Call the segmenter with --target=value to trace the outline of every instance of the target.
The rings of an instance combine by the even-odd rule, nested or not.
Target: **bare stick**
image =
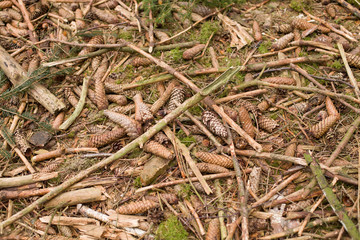
[[[335,0],[339,3],[344,7],[346,8],[353,13],[356,17],[360,18],[360,10],[350,4],[344,0]]]
[[[241,98],[252,97],[263,94],[268,92],[268,90],[266,89],[256,89],[258,90],[249,91],[242,93],[237,94],[228,96],[223,98],[217,99],[216,98],[215,103],[219,104],[222,103],[235,100]]]
[[[346,55],[342,44],[338,42],[337,45],[342,59],[345,66],[346,71],[349,77],[349,79],[354,88],[357,98],[360,98],[359,93],[359,88],[356,80],[350,67],[346,58]]]
[[[201,235],[205,235],[205,233],[206,233],[204,228],[198,215],[193,207],[189,201],[185,199],[184,201],[187,206],[189,209],[191,213],[194,217],[196,221],[196,222],[198,225],[200,232]]]
[[[167,87],[165,91],[151,107],[150,109],[153,114],[155,114],[166,102],[170,97],[172,91],[177,84],[175,81],[172,81]]]
[[[12,123],[9,129],[9,132],[12,133],[14,132],[17,124],[20,118],[18,115],[15,115],[13,119]],[[26,101],[22,101],[22,102],[19,107],[18,109],[18,113],[21,114],[22,114],[25,109],[26,105]],[[3,144],[2,148],[6,148],[7,147],[7,143],[6,140]]]
[[[25,208],[20,211],[4,221],[0,223],[0,233],[3,233],[4,228],[32,211],[37,207],[45,203],[59,194],[65,190],[72,185],[81,180],[93,172],[110,164],[116,160],[127,154],[134,149],[143,144],[154,135],[165,127],[168,123],[172,121],[190,107],[199,102],[212,92],[217,89],[225,83],[228,79],[228,78],[233,76],[236,72],[235,70],[231,70],[226,74],[221,76],[194,96],[188,99],[178,107],[166,116],[155,125],[146,132],[125,146],[120,150],[111,156],[105,159],[82,171],[76,175],[55,188],[50,192],[32,203]]]

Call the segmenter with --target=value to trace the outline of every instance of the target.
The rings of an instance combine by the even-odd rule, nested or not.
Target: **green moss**
[[[192,194],[192,190],[191,190],[192,188],[190,184],[181,184],[180,187],[180,191],[178,193],[180,197],[181,195],[181,197],[186,199],[190,199],[190,197]]]
[[[208,22],[204,22],[201,27],[200,34],[195,36],[196,38],[196,40],[200,41],[200,42],[205,44],[208,40],[212,33],[216,34],[219,31],[220,27],[220,26],[219,22],[214,22],[206,21]]]
[[[196,143],[196,141],[194,137],[192,136],[187,136],[180,139],[180,141],[185,145],[188,147],[193,143]]]
[[[271,48],[272,43],[270,42],[272,41],[265,41],[261,43],[258,49],[258,52],[261,54],[268,53],[270,48]]]
[[[196,105],[189,109],[189,112],[194,115],[197,116],[201,115],[201,114],[203,111],[200,106]]]
[[[180,62],[182,59],[183,51],[178,48],[174,48],[176,49],[172,49],[172,50],[165,53],[165,56],[169,58],[175,62]]]
[[[116,36],[120,39],[128,40],[132,40],[133,36],[131,35],[133,35],[132,31],[128,31],[122,30],[118,32],[118,36]]]
[[[290,4],[290,7],[294,10],[298,12],[302,12],[303,9],[309,10],[310,4],[311,2],[308,0],[292,0]]]
[[[329,66],[336,69],[340,69],[344,67],[344,65],[338,60],[334,60],[333,62],[329,64]]]
[[[319,68],[318,64],[314,63],[313,62],[310,66],[309,64],[300,63],[299,65],[302,69],[306,70],[309,74],[315,74],[317,73]]]
[[[176,216],[172,215],[165,221],[160,224],[156,232],[156,239],[159,240],[184,240],[188,239],[188,233],[180,222],[177,218]]]
[[[140,155],[143,151],[139,148],[136,148],[129,154],[128,158],[131,159],[139,157]]]
[[[133,183],[135,188],[141,188],[142,186],[140,177],[139,175],[136,179],[135,177],[134,183]]]

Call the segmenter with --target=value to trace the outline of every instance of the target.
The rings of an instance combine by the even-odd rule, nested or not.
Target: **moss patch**
[[[177,218],[176,216],[172,215],[165,221],[160,224],[157,230],[156,235],[156,239],[159,240],[184,240],[188,239],[188,233],[180,222]]]

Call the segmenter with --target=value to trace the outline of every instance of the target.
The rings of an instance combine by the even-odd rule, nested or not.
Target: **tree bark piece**
[[[40,173],[22,176],[18,177],[8,178],[0,178],[0,189],[3,188],[13,187],[25,185],[37,182],[44,181],[54,178],[58,176],[58,173],[56,172],[52,173]]]
[[[45,87],[39,83],[33,83],[27,91],[37,101],[43,106],[52,114],[54,114],[64,109],[65,109],[66,105],[54,95]],[[1,58],[0,63],[0,67],[4,72],[14,86],[20,85],[29,79],[26,73],[10,54],[7,53],[6,50],[0,47],[0,56]]]

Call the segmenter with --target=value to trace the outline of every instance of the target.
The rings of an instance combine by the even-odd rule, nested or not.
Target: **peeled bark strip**
[[[31,87],[28,88],[27,92],[37,101],[43,106],[52,114],[54,114],[66,108],[65,104],[54,95],[44,86],[38,83],[33,83]],[[8,54],[1,46],[0,48],[0,56],[1,60],[0,63],[0,67],[4,72],[14,86],[20,85],[29,79],[27,74],[15,60],[15,59]]]

